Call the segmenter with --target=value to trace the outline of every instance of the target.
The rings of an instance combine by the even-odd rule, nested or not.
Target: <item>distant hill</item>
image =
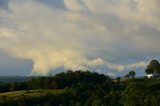
[[[27,81],[35,77],[31,77],[19,76],[0,76],[0,81],[5,83],[16,82],[22,82]]]
[[[160,96],[160,78],[134,78],[136,77],[128,78],[119,78],[113,79],[108,76],[101,74],[96,73],[87,71],[68,71],[66,72],[60,73],[54,76],[46,77],[37,77],[39,78],[31,77],[1,77],[5,82],[9,81],[15,83],[0,83],[0,106],[159,106]],[[26,81],[24,82],[13,82],[17,80],[18,81]],[[11,79],[6,81],[5,78]]]

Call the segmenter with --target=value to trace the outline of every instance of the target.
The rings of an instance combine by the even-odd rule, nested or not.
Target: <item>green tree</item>
[[[93,106],[102,106],[102,100],[98,99],[94,99],[96,100],[93,100],[92,105]]]
[[[145,73],[147,74],[151,74],[155,72],[154,71],[153,69],[145,69]]]
[[[12,83],[11,82],[10,90],[12,91],[16,91],[18,88],[18,83],[16,82]]]
[[[136,74],[135,71],[130,71],[129,74],[132,78],[134,78]]]
[[[119,77],[116,78],[118,84],[120,84],[120,82],[121,78]]]
[[[49,103],[45,103],[47,104],[44,104],[44,106],[53,106]]]
[[[123,77],[127,78],[131,77],[130,76],[128,73]]]
[[[124,105],[125,106],[143,106],[145,97],[145,93],[142,87],[136,83],[135,82],[131,82],[133,83],[130,83],[123,93],[122,96],[122,102]]]
[[[155,72],[160,73],[160,63],[156,60],[152,60],[148,65],[145,72],[147,73],[151,73]]]

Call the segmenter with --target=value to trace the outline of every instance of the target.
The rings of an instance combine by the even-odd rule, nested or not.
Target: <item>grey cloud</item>
[[[36,0],[36,1],[41,3],[52,7],[57,8],[65,9],[65,7],[64,0]]]
[[[126,70],[135,69],[143,69],[149,60],[145,59],[148,57],[157,56],[160,52],[159,48],[160,44],[159,42],[160,36],[159,37],[160,32],[158,28],[160,25],[158,18],[159,14],[157,10],[158,8],[154,2],[150,1],[156,8],[151,8],[148,2],[149,7],[142,5],[143,0],[136,1],[122,0],[116,1],[118,0],[74,0],[66,0],[62,4],[62,1],[55,0],[51,1],[51,0],[44,1],[42,0],[34,2],[32,0],[24,1],[20,3],[15,1],[10,8],[12,11],[12,13],[3,13],[7,20],[11,20],[10,22],[4,21],[0,31],[0,47],[8,51],[12,55],[16,56],[18,58],[25,58],[33,60],[33,69],[31,74],[38,74],[43,75],[48,73],[52,70],[62,69],[61,66],[65,69],[71,68],[72,69],[87,69],[94,70],[99,72],[108,73],[122,73]],[[58,6],[55,8],[50,8],[49,4]],[[65,6],[65,9],[60,8]],[[42,3],[46,5],[38,4]],[[132,11],[133,7],[135,9]],[[13,27],[6,27],[11,26]]]
[[[9,8],[8,9],[9,0],[0,0],[0,9],[3,9],[8,10]]]

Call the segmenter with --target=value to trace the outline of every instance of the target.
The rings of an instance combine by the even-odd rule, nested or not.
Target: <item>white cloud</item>
[[[0,48],[2,48],[9,52],[10,54],[19,58],[24,58],[31,59],[34,63],[33,67],[32,74],[38,74],[43,75],[47,74],[50,70],[54,70],[60,67],[67,69],[83,69],[85,70],[96,67],[104,67],[107,69],[122,71],[141,67],[145,67],[147,63],[144,57],[147,56],[158,55],[160,51],[158,47],[160,46],[159,38],[160,30],[158,30],[160,26],[160,22],[159,20],[160,16],[159,7],[159,0],[152,0],[148,1],[140,0],[132,0],[134,1],[126,0],[65,0],[64,3],[67,9],[67,10],[59,8],[51,8],[38,2],[35,0],[10,0],[9,5],[10,12],[3,11],[0,16]],[[136,57],[141,58],[136,60],[131,63],[127,63],[126,61],[132,60]]]
[[[81,4],[81,0],[64,0],[65,4],[65,5],[67,8],[68,9],[72,11],[80,11],[84,9],[82,5]]]
[[[149,63],[150,62],[146,62],[142,61],[137,63],[127,65],[126,68],[129,69],[144,68],[146,68]]]

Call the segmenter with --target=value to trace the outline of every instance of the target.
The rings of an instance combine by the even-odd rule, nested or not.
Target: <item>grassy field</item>
[[[40,89],[36,90],[28,90],[16,91],[12,92],[0,93],[0,98],[4,97],[3,98],[5,97],[10,98],[19,98],[23,96],[32,97],[34,97],[43,96],[49,93],[54,94],[59,94],[63,92],[65,90],[47,90]]]

